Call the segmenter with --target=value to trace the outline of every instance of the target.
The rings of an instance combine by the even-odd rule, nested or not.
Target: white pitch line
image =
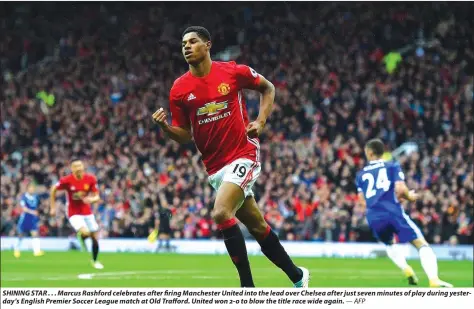
[[[101,279],[105,280],[129,278],[130,279],[142,279],[146,277],[151,277],[151,279],[163,279],[167,278],[176,279],[210,279],[229,278],[229,276],[222,276],[216,275],[222,273],[225,269],[194,270],[172,269],[166,270],[148,270],[128,271],[106,272],[86,273],[78,274],[65,274],[57,276],[45,273],[39,274],[32,274],[27,277],[22,273],[2,273],[2,281],[6,282],[10,281],[21,281],[42,280],[49,281],[72,280],[77,279],[84,280]],[[399,272],[395,270],[365,270],[351,276],[346,274],[352,273],[345,269],[344,274],[341,269],[333,269],[329,271],[326,269],[310,269],[311,273],[316,274],[315,278],[319,281],[331,278],[336,279],[352,280],[359,279],[368,279],[384,277],[387,278],[400,278]],[[252,269],[257,273],[268,273],[277,271],[276,267],[270,268],[258,268]],[[457,276],[462,273],[459,271],[448,271],[444,273],[452,276]],[[267,276],[255,274],[254,278],[267,278]]]
[[[187,280],[192,280],[215,279],[229,279],[229,277],[227,276],[171,276],[151,275],[144,275],[140,276],[115,276],[105,277],[99,278],[104,281],[117,280],[121,280],[125,279],[130,280],[163,280],[169,281],[176,280],[180,280],[178,281]],[[82,280],[92,280],[95,278],[87,279],[83,278]],[[260,277],[263,278],[267,278],[265,277]],[[233,280],[233,278],[230,279]]]
[[[133,271],[128,271],[108,272],[98,272],[93,274],[96,276],[101,276],[120,275],[126,275],[147,274],[176,274],[180,273],[184,274],[189,273],[198,273],[205,272],[202,270],[179,270],[170,269],[166,270],[153,270]]]
[[[143,274],[145,275],[152,274],[178,274],[183,273],[181,274],[197,273],[204,272],[202,271],[193,270],[195,271],[173,270],[157,270],[155,271],[133,271],[111,272],[106,272],[90,273],[80,274],[76,277],[79,279],[88,280],[92,279],[96,277],[115,277],[119,276],[122,277],[135,276]]]
[[[8,274],[4,273],[3,272],[2,281],[24,281],[37,280],[56,281],[60,280],[81,279],[89,277],[98,277],[102,278],[113,277],[125,277],[129,276],[140,277],[140,275],[161,274],[165,275],[182,274],[195,274],[204,273],[208,271],[202,270],[187,270],[189,271],[181,270],[151,270],[149,271],[133,271],[111,272],[107,272],[87,273],[76,275],[72,274],[68,275],[54,276],[34,276],[36,277],[13,276],[9,278]]]
[[[35,278],[27,277],[5,278],[1,278],[5,282],[12,282],[38,280],[47,281],[77,280],[92,280],[96,279],[105,280],[122,280],[120,279],[135,280],[151,279],[162,280],[194,280],[217,279],[229,279],[229,276],[196,275],[189,275],[189,276],[182,274],[177,275],[153,273],[154,272],[146,273],[142,272],[135,274],[129,272],[125,275],[121,274],[102,274],[101,276],[97,276],[97,274],[83,274],[58,277],[46,277]],[[354,280],[357,279],[375,279],[380,277],[378,276],[368,275],[352,276],[318,275],[317,277],[318,281],[329,279]],[[261,275],[254,275],[255,279],[265,279],[269,276]],[[400,275],[389,275],[391,276],[384,275],[385,278],[389,277],[395,279],[400,277]]]

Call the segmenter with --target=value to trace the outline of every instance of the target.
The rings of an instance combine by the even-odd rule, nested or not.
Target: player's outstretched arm
[[[36,216],[38,216],[38,211],[36,210],[32,210],[28,208],[24,200],[22,198],[20,201],[21,208],[24,213],[26,213]]]
[[[95,203],[100,201],[100,197],[99,193],[95,193],[92,195],[88,196],[83,199],[84,203],[91,204]]]
[[[26,207],[22,207],[23,212],[28,213],[35,216],[38,216],[38,211],[36,210],[32,210]]]
[[[364,195],[362,192],[359,192],[358,195],[358,200],[363,208],[365,212],[366,207],[366,203]]]
[[[418,196],[415,192],[414,190],[409,190],[405,182],[403,181],[396,181],[395,186],[395,191],[399,199],[405,199],[411,202],[413,202],[417,200]]]
[[[247,133],[250,138],[258,137],[263,129],[270,114],[272,110],[275,96],[275,88],[273,84],[260,74],[259,77],[259,84],[249,89],[258,90],[261,94],[261,97],[259,110],[259,114],[256,121],[249,123],[247,129]]]
[[[260,104],[259,114],[256,120],[264,124],[265,124],[272,110],[275,96],[275,88],[273,84],[260,74],[260,81],[258,86],[256,90],[262,94]]]
[[[158,124],[168,137],[177,142],[181,144],[189,143],[193,139],[189,128],[184,128],[176,126],[169,125],[167,121],[167,116],[163,108],[159,108],[152,116],[154,122]]]
[[[55,216],[56,211],[55,207],[56,195],[57,190],[58,190],[56,185],[53,185],[50,191],[50,214],[51,216]]]

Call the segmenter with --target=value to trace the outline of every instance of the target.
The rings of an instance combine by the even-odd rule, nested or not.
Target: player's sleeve
[[[63,190],[67,189],[67,182],[65,178],[63,176],[62,179],[61,177],[57,183],[56,182],[55,188],[58,190]]]
[[[23,196],[20,200],[20,205],[22,208],[26,208],[27,207],[26,204],[24,197]]]
[[[401,181],[405,181],[405,175],[401,168],[400,164],[397,162],[392,165],[392,178],[394,182]]]
[[[90,191],[96,193],[98,192],[97,179],[94,175],[92,178],[91,184]]]
[[[260,80],[260,76],[255,70],[248,66],[244,65],[240,65],[236,64],[235,67],[235,74],[237,82],[239,88],[253,89],[259,86]]]
[[[181,100],[177,97],[175,88],[174,85],[170,92],[169,101],[171,116],[171,125],[174,126],[185,128],[189,128],[190,127],[189,122],[189,118],[184,107],[183,108]]]
[[[356,183],[357,191],[358,193],[362,193],[363,191],[361,186],[359,174],[357,174],[356,177],[355,181]]]

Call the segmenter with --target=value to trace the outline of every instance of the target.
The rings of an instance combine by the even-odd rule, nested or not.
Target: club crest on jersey
[[[230,90],[230,85],[226,83],[221,83],[218,87],[218,91],[221,95],[225,95],[229,94]]]
[[[225,101],[221,102],[213,102],[207,103],[202,107],[197,110],[197,114],[198,116],[205,115],[212,115],[216,114],[220,111],[227,108],[228,106],[228,101]]]
[[[84,190],[89,190],[89,184],[85,184],[84,186]]]

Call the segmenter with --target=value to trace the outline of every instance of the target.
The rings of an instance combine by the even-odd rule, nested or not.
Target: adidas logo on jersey
[[[190,101],[194,99],[196,99],[196,98],[192,92],[188,97],[187,100]]]

